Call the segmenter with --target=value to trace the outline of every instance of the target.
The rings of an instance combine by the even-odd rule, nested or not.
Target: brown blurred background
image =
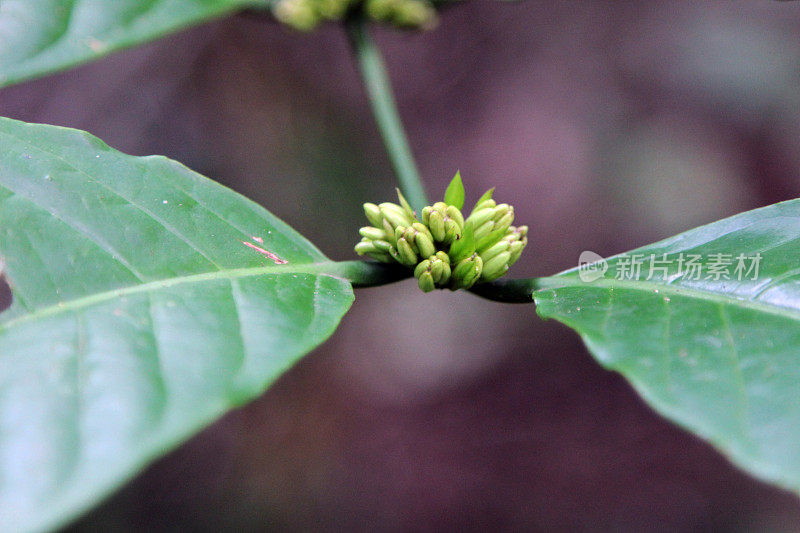
[[[164,459],[74,526],[74,531],[315,530],[325,531],[550,530],[792,531],[800,525],[800,500],[738,471],[709,446],[657,417],[619,376],[600,369],[571,330],[538,319],[533,306],[500,305],[465,294],[421,294],[409,280],[399,285],[357,291],[356,303],[332,338],[288,373],[261,399],[227,417]],[[436,30],[421,35],[376,30],[395,85],[399,105],[431,197],[439,197],[457,167],[462,170],[470,201],[495,184],[497,198],[514,203],[518,221],[532,227],[530,245],[512,273],[517,276],[547,275],[575,265],[582,250],[614,254],[738,212],[800,195],[800,3],[531,2],[473,2],[446,9]],[[0,91],[0,115],[86,129],[128,154],[166,154],[256,200],[298,229],[333,259],[352,259],[363,201],[392,200],[394,181],[341,29],[331,25],[312,35],[295,34],[254,15],[244,14],[169,37],[74,70]]]

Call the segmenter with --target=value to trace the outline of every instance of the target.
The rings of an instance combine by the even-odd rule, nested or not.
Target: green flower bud
[[[382,227],[383,219],[381,214],[380,209],[376,204],[370,203],[364,203],[363,206],[366,217],[373,226],[378,228]]]
[[[394,228],[398,226],[410,226],[413,221],[404,213],[400,207],[395,204],[385,203],[380,204],[381,214],[385,220],[387,220],[392,226]]]
[[[320,18],[313,8],[312,3],[307,0],[282,0],[274,6],[273,11],[274,16],[280,21],[300,31],[309,31],[315,28],[320,21]]]
[[[432,206],[427,206],[422,209],[422,223],[427,226],[429,226],[429,220],[430,214],[433,210]]]
[[[419,278],[422,273],[430,270],[431,264],[431,260],[427,259],[420,262],[416,267],[414,271],[414,277]]]
[[[496,279],[501,277],[507,273],[509,269],[509,264],[503,264],[501,268],[494,273],[494,274],[490,276],[486,276],[482,275],[477,282],[484,283],[493,281]]]
[[[454,283],[464,278],[467,274],[469,270],[473,268],[474,262],[474,255],[459,262],[452,271],[452,277]]]
[[[425,255],[420,254],[418,246],[416,240],[418,233],[413,227],[410,227],[405,229],[402,236],[410,246],[412,250],[416,254],[425,257]]]
[[[401,263],[408,266],[413,266],[417,264],[418,258],[416,254],[409,243],[403,238],[397,240],[397,251],[401,259]]]
[[[404,238],[405,232],[407,228],[404,226],[396,226],[393,233],[396,243],[400,238]]]
[[[475,255],[473,267],[469,270],[461,281],[462,288],[467,289],[477,282],[479,278],[482,271],[483,264],[480,256]]]
[[[408,28],[422,28],[429,29],[435,26],[437,22],[437,18],[435,10],[428,2],[417,0],[405,0],[398,3],[392,18],[392,21],[396,26]]]
[[[509,244],[509,249],[507,250],[511,253],[508,263],[509,267],[515,263],[519,258],[526,244],[526,241],[516,241]]]
[[[446,212],[446,216],[455,221],[456,221],[461,231],[463,231],[464,226],[465,222],[464,218],[460,210],[454,206],[447,206]]]
[[[512,225],[508,230],[506,237],[509,241],[521,241],[528,245],[528,226],[520,226],[516,228]]]
[[[468,277],[466,277],[464,281],[466,290],[473,285],[479,280],[480,275],[482,272],[483,263],[480,257],[476,255],[475,266],[471,271]]]
[[[372,240],[381,239],[385,239],[385,232],[381,229],[374,227],[370,226],[366,226],[359,229],[359,234],[363,237]]]
[[[419,276],[418,281],[419,288],[424,292],[430,292],[435,289],[435,285],[431,272],[425,271]]]
[[[494,208],[487,208],[474,211],[468,218],[467,220],[470,220],[476,228],[481,226],[488,221],[494,217]]]
[[[385,219],[382,219],[382,226],[384,230],[385,235],[385,239],[390,242],[395,246],[397,239],[395,235],[395,229],[389,221]]]
[[[492,199],[491,198],[478,202],[470,215],[470,217],[474,215],[477,211],[485,209],[489,209],[493,208],[498,204]]]
[[[509,250],[510,244],[507,240],[501,240],[487,249],[487,250],[479,253],[485,265],[488,260],[490,260],[499,254],[508,250]]]
[[[415,243],[419,252],[422,257],[428,257],[433,256],[436,252],[436,250],[432,240],[426,233],[418,232],[415,237]]]
[[[390,211],[395,213],[402,217],[406,217],[408,216],[404,209],[399,205],[392,202],[384,202],[377,205],[383,210]]]
[[[431,262],[429,270],[433,278],[434,282],[438,283],[440,281],[443,271],[443,263],[437,260]]]
[[[391,255],[376,248],[373,241],[363,240],[354,247],[357,254],[362,256],[365,255],[382,262],[390,263],[394,261]]]
[[[393,247],[390,243],[384,240],[373,240],[372,243],[377,250],[388,253]]]
[[[466,289],[470,287],[477,281],[482,271],[483,263],[481,259],[477,254],[473,255],[459,262],[453,270],[451,276],[451,289],[454,290],[462,288]]]
[[[431,233],[427,226],[422,223],[418,222],[413,222],[412,226],[417,232],[425,234],[426,236],[432,240],[433,240],[432,234]]]
[[[527,245],[527,237],[526,237],[528,229],[527,226],[522,226],[518,228],[511,226],[506,231],[501,240],[501,242],[507,242],[510,246],[515,243],[520,243],[523,248]],[[519,250],[519,247],[515,247],[515,250]]]
[[[355,0],[277,0],[273,6],[273,13],[278,20],[299,30],[307,31],[312,29],[325,20],[337,21],[343,19],[348,11],[357,9],[367,15],[371,19],[404,28],[425,29],[433,27],[437,21],[436,11],[432,3],[428,0],[367,0],[363,1]]]
[[[451,269],[449,264],[442,261],[440,264],[442,265],[442,273],[438,282],[443,286],[449,281],[451,274]]]
[[[480,277],[481,281],[490,281],[504,275],[508,269],[508,261],[511,255],[509,251],[505,251],[492,258],[484,263],[483,269]]]
[[[488,235],[493,230],[495,226],[494,222],[490,220],[475,229],[474,234],[475,242],[479,241]]]
[[[478,253],[482,254],[490,248],[500,241],[512,242],[520,237],[516,234],[513,228],[507,225],[513,215],[513,211],[506,211],[504,215],[500,218],[500,222],[493,222],[494,227],[488,234],[482,235],[476,244],[475,248]]]
[[[499,222],[501,218],[502,218],[509,212],[513,213],[513,208],[507,204],[503,203],[496,206],[493,210],[493,215],[492,219],[496,222]]]
[[[367,240],[363,240],[356,244],[354,248],[355,252],[359,255],[364,255],[368,253],[378,251],[378,250],[375,246],[373,241]]]
[[[430,267],[429,269],[432,275],[433,279],[437,286],[441,286],[447,283],[451,273],[450,266],[439,258],[433,257],[430,261]]]
[[[505,232],[511,225],[514,219],[513,209],[510,209],[505,215],[495,222],[495,228],[499,231]]]
[[[371,252],[365,255],[371,258],[384,263],[394,263],[395,261],[393,257],[389,254],[378,252]]]
[[[368,16],[374,20],[381,21],[386,21],[390,19],[398,0],[367,0],[365,6],[365,10]]]
[[[428,276],[435,286],[441,286],[448,281],[450,274],[450,268],[448,264],[439,257],[435,255],[422,261],[418,264],[414,270],[415,277],[419,280],[425,279],[421,283],[420,288],[427,287],[428,283]]]
[[[316,8],[318,13],[324,18],[328,20],[340,20],[343,16],[349,6],[349,2],[346,0],[316,0]]]
[[[439,211],[434,210],[430,212],[429,219],[429,228],[435,241],[441,242],[445,240],[446,235],[446,231],[444,222],[444,218]]]
[[[449,244],[462,236],[463,230],[454,219],[446,218],[444,222],[445,228],[445,237],[442,241],[446,244]]]

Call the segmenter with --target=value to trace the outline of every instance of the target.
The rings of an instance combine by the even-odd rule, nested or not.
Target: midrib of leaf
[[[254,267],[222,270],[191,275],[174,277],[98,293],[44,307],[5,322],[0,322],[0,332],[22,323],[85,308],[95,304],[130,295],[145,293],[180,285],[223,279],[232,280],[261,275],[302,273],[321,274],[344,278],[344,271],[347,267],[347,263],[340,263],[330,262],[278,265],[266,267]]]
[[[548,277],[539,279],[538,289],[534,294],[534,299],[539,292],[570,287],[621,289],[634,290],[651,294],[657,289],[659,294],[682,296],[724,305],[732,305],[758,312],[772,314],[800,322],[800,311],[791,308],[770,304],[755,300],[733,297],[710,291],[659,282],[634,280],[601,279],[590,282],[584,282],[579,279],[563,277]]]

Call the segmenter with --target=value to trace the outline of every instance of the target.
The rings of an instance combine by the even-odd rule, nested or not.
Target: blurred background
[[[355,305],[332,338],[290,371],[262,398],[225,418],[161,461],[76,524],[72,531],[313,530],[327,531],[550,530],[792,531],[800,522],[800,500],[741,473],[711,447],[656,416],[618,375],[600,369],[571,330],[537,318],[533,305],[500,305],[465,294],[421,294],[411,282],[357,291]],[[470,202],[494,185],[497,199],[515,204],[518,222],[531,226],[530,244],[511,274],[521,277],[547,275],[574,266],[583,249],[608,256],[741,211],[800,196],[800,3],[531,2],[470,2],[448,8],[435,31],[409,34],[377,29],[412,145],[431,197],[439,198],[456,169],[461,169]],[[128,154],[165,154],[259,202],[300,231],[334,259],[353,259],[362,202],[394,200],[394,180],[341,28],[329,25],[311,36],[292,32],[247,12],[70,71],[0,91],[0,115],[85,129]]]

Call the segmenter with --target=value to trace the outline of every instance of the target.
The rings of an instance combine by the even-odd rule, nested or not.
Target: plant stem
[[[533,292],[540,287],[538,278],[527,278],[523,279],[512,279],[498,280],[491,282],[475,285],[469,290],[474,294],[481,297],[492,300],[507,303],[533,303]]]
[[[412,274],[409,269],[398,264],[389,264],[359,261],[344,261],[335,263],[327,273],[345,278],[353,284],[354,288],[362,288],[383,285],[410,278]],[[536,278],[522,279],[498,280],[473,286],[469,291],[476,295],[490,300],[508,303],[533,303],[532,293],[540,287],[540,280]]]
[[[390,264],[370,262],[354,260],[355,261],[345,261],[333,263],[330,270],[327,273],[345,278],[352,283],[354,288],[363,288],[388,284],[408,278],[412,276],[412,272],[407,268],[399,264]]]
[[[384,144],[404,195],[413,208],[419,213],[423,207],[429,204],[394,99],[389,78],[379,50],[369,34],[363,17],[354,15],[345,23],[350,44],[357,61],[375,119],[383,139]],[[408,269],[395,265],[357,261],[338,262],[334,275],[339,275],[349,280],[355,288],[382,285],[410,277],[411,273]],[[536,279],[502,280],[474,286],[470,291],[479,296],[492,300],[509,303],[533,303],[532,294],[536,287]]]
[[[419,213],[423,207],[429,204],[393,97],[390,81],[379,50],[367,31],[365,22],[361,16],[353,16],[347,22],[346,27],[351,47],[356,58],[376,122],[382,136],[384,144],[404,195],[413,208]]]

